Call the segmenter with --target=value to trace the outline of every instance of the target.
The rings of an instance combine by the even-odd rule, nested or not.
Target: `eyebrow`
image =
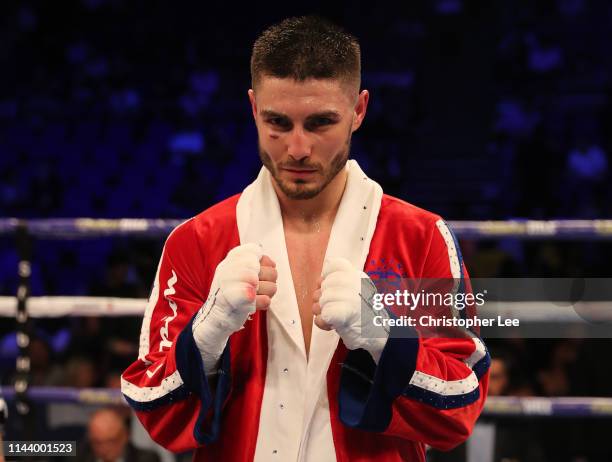
[[[327,110],[308,115],[306,119],[309,120],[319,118],[329,118],[335,120],[341,118],[341,116],[339,112],[332,110]],[[271,110],[265,109],[261,111],[261,115],[265,117],[273,117],[290,118],[285,114],[284,114]]]

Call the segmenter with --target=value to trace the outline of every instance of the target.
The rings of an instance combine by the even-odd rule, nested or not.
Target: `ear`
[[[257,121],[257,110],[256,101],[253,88],[248,90],[248,95],[252,110],[253,118],[254,116],[255,121]]]
[[[352,132],[356,131],[361,125],[366,114],[369,98],[369,92],[366,90],[362,90],[358,96],[357,101],[354,108],[354,114],[352,126]]]

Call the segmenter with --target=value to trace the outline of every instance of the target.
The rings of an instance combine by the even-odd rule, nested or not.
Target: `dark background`
[[[261,168],[256,149],[256,133],[247,99],[251,43],[266,26],[292,14],[319,13],[339,23],[359,38],[362,47],[363,85],[372,95],[364,125],[354,137],[352,155],[387,192],[452,220],[477,220],[513,218],[611,218],[612,86],[612,4],[604,1],[416,1],[409,4],[311,1],[306,6],[257,2],[246,6],[226,3],[85,0],[77,1],[3,1],[0,10],[0,217],[115,217],[186,218],[243,189]],[[32,285],[33,295],[97,295],[147,297],[163,241],[152,239],[105,238],[94,240],[36,242]],[[39,321],[31,348],[35,385],[117,386],[120,371],[136,357],[140,319],[76,318]],[[505,365],[508,384],[499,394],[545,395],[611,395],[612,383],[607,373],[609,341],[539,341],[490,343],[491,350]],[[504,240],[460,242],[469,272],[476,277],[574,276],[611,277],[612,245],[603,242]],[[597,447],[593,423],[572,423],[571,438],[552,438],[556,449],[544,448],[542,458],[520,460],[608,460],[607,447]],[[15,294],[17,257],[12,237],[0,237],[0,295]],[[10,384],[16,351],[12,321],[1,320],[0,359],[2,381]]]

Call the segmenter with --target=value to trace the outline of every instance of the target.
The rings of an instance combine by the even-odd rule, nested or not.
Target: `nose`
[[[287,146],[287,154],[296,160],[298,160],[309,157],[312,152],[312,144],[308,136],[301,127],[295,126],[287,136],[286,140]]]

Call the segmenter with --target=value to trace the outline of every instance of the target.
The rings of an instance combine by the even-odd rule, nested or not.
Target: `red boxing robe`
[[[425,338],[409,327],[395,328],[409,330],[412,335],[390,336],[377,365],[365,350],[348,351],[340,339],[330,337],[318,344],[333,346],[326,360],[320,360],[323,399],[305,397],[304,431],[294,440],[274,446],[274,439],[290,438],[279,434],[285,427],[302,422],[276,422],[267,402],[293,390],[271,390],[273,383],[295,365],[281,369],[270,349],[283,348],[280,339],[302,334],[298,326],[288,326],[286,335],[271,330],[273,313],[258,310],[244,328],[231,336],[219,363],[219,374],[212,379],[204,375],[201,356],[192,337],[192,318],[206,300],[215,269],[229,251],[249,237],[262,237],[264,248],[283,249],[282,225],[274,231],[267,223],[252,223],[261,211],[279,214],[270,196],[259,196],[247,188],[243,194],[226,199],[176,228],[166,241],[143,322],[139,357],[122,375],[122,392],[153,439],[174,453],[195,449],[195,461],[316,460],[308,455],[327,443],[335,452],[318,460],[357,461],[425,461],[425,444],[446,451],[467,439],[485,403],[490,358],[481,340],[474,334],[456,338]],[[363,185],[372,183],[353,161],[349,161],[351,172],[344,197],[336,219],[345,226],[332,233],[329,246],[339,255],[349,254],[373,278],[389,276],[412,278],[453,278],[459,282],[459,290],[469,290],[469,283],[456,239],[441,217]],[[283,265],[273,257],[279,271],[279,290],[272,303],[295,305],[292,287],[281,292]],[[275,326],[295,323],[292,312],[279,307],[274,317]],[[271,203],[240,205],[248,193],[251,201]],[[358,211],[371,214],[359,219]]]

